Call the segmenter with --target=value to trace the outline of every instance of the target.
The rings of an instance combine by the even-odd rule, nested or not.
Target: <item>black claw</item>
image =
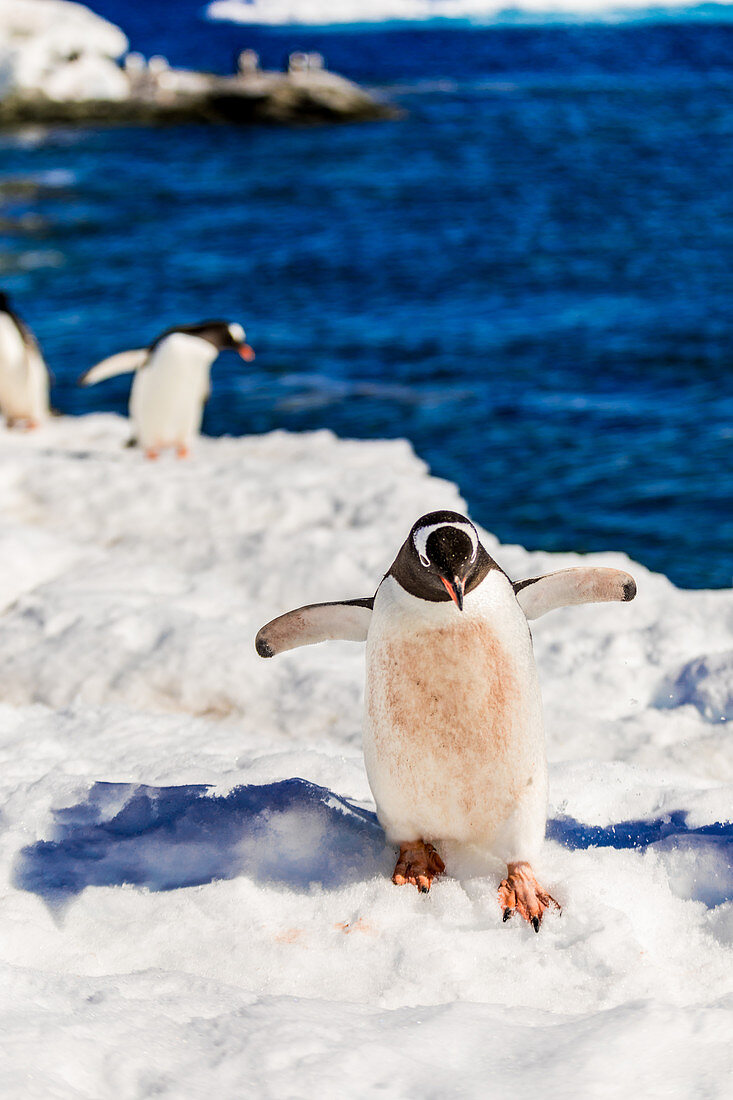
[[[503,922],[508,921],[513,915],[514,910],[508,907],[503,910]]]
[[[424,893],[424,894],[429,892],[429,887],[427,886],[421,885],[419,887],[418,886],[419,892]]]
[[[531,922],[533,926],[536,933],[539,933],[540,929],[540,918],[536,916],[532,918]]]

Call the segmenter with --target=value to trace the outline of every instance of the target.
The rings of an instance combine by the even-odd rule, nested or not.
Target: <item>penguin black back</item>
[[[15,311],[11,305],[9,297],[6,292],[0,290],[0,313],[4,313],[9,317],[16,327],[24,343],[29,347],[37,349],[37,342],[30,328]]]
[[[197,337],[210,343],[219,350],[237,350],[242,346],[245,336],[243,329],[239,325],[231,324],[223,320],[207,320],[196,324],[171,326],[158,336],[148,348],[151,352],[167,337],[177,333]]]

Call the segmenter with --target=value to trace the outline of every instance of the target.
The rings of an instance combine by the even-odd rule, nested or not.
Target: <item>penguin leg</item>
[[[561,912],[561,907],[557,901],[540,887],[529,863],[522,861],[507,864],[507,877],[501,882],[498,893],[499,903],[503,911],[503,921],[508,920],[516,911],[534,927],[535,932],[539,932],[544,913],[551,905]]]
[[[178,459],[186,459],[190,456],[190,451],[188,445],[184,443],[181,443],[176,446],[176,454]]]
[[[159,459],[160,451],[158,447],[148,447],[145,451],[145,459],[152,461]]]
[[[400,844],[400,851],[392,878],[393,883],[397,885],[411,884],[417,887],[420,892],[427,893],[430,889],[433,879],[445,871],[445,864],[433,845],[422,840]]]

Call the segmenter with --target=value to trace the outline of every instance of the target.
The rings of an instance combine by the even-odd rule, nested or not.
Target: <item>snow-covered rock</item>
[[[540,873],[564,912],[548,915],[539,935],[516,921],[503,925],[495,896],[500,874],[442,879],[426,897],[389,883],[392,854],[376,824],[359,746],[364,647],[344,642],[294,651],[270,662],[256,658],[252,638],[263,621],[300,602],[371,594],[414,518],[430,508],[463,507],[456,487],[431,477],[405,442],[344,442],[325,432],[200,441],[192,460],[148,462],[128,448],[125,421],[101,415],[57,420],[29,437],[0,432],[0,1003],[0,1093],[10,1098],[195,1098],[485,1097],[534,1094],[557,1100],[605,1100],[637,1093],[651,1100],[730,1096],[733,1007],[733,745],[727,722],[712,723],[698,704],[660,709],[659,692],[689,663],[707,655],[709,676],[733,645],[733,592],[685,592],[614,552],[592,560],[631,568],[640,587],[633,604],[563,609],[532,624],[547,716],[551,787],[550,823]],[[527,576],[581,560],[500,545],[487,533],[486,545],[513,577]]]
[[[128,40],[120,29],[82,5],[64,0],[2,0],[0,7],[0,95],[16,92],[38,92],[54,100],[123,99],[129,94],[129,80],[116,62],[128,49]]]

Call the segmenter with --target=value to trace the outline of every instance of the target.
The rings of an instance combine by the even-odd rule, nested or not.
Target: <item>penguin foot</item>
[[[176,454],[178,459],[187,459],[190,454],[189,447],[185,444],[179,444],[176,448]]]
[[[445,871],[445,865],[442,859],[432,844],[420,840],[400,845],[400,852],[392,878],[393,883],[397,885],[411,884],[417,887],[420,892],[427,893],[430,889],[433,879]]]
[[[25,432],[33,431],[40,427],[40,422],[30,417],[8,417],[6,420],[6,427],[12,430],[16,429]]]
[[[551,905],[561,912],[561,907],[557,901],[540,887],[529,864],[523,861],[507,864],[507,877],[501,882],[498,893],[499,904],[503,911],[503,920],[506,921],[517,912],[534,927],[535,932],[539,932],[544,913]]]
[[[158,448],[154,447],[150,447],[145,450],[145,457],[147,460],[154,461],[158,459],[160,452]]]

